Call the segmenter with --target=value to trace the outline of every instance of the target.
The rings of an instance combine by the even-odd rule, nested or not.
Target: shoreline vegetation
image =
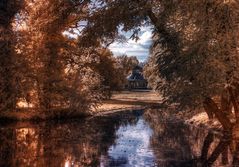
[[[107,100],[105,100],[94,109],[90,112],[78,112],[70,111],[67,109],[55,110],[49,111],[46,115],[45,112],[38,112],[33,110],[24,110],[16,112],[4,112],[0,113],[0,118],[1,124],[7,124],[16,123],[21,125],[28,124],[32,122],[57,121],[66,121],[72,119],[86,119],[99,116],[103,116],[122,112],[126,112],[134,110],[145,109],[150,109],[146,114],[160,115],[163,119],[173,121],[179,121],[190,126],[194,126],[198,128],[205,128],[215,133],[222,134],[223,130],[222,126],[219,121],[215,117],[213,120],[209,120],[207,114],[204,110],[186,111],[175,113],[169,109],[162,109],[162,100],[160,96],[154,91],[150,90],[137,90],[133,91],[126,91],[114,92],[111,98]],[[156,114],[153,112],[157,112]]]
[[[116,112],[120,112],[122,111],[142,109],[150,107],[156,107],[160,105],[161,100],[157,93],[153,91],[147,90],[137,90],[133,91],[128,91],[114,92],[112,96],[109,100],[105,100],[95,108],[87,112],[71,111],[68,109],[56,109],[43,112],[38,111],[33,109],[21,109],[17,111],[13,112],[0,112],[0,118],[1,122],[10,122],[14,121],[18,122],[33,121],[59,120],[64,119],[77,119],[94,116],[99,116]]]
[[[69,111],[69,109],[57,109],[46,112],[34,111],[34,109],[22,109],[15,112],[4,112],[0,113],[0,120],[1,124],[15,123],[26,124],[33,122],[48,121],[64,121],[72,119],[85,119],[93,117],[109,115],[111,114],[130,111],[144,109],[149,109],[149,112],[147,114],[151,111],[153,115],[156,111],[162,118],[163,119],[173,121],[180,121],[190,126],[194,126],[200,128],[205,128],[216,133],[222,134],[223,128],[219,121],[215,118],[211,120],[209,119],[207,114],[204,110],[184,111],[176,113],[170,111],[170,109],[162,109],[162,99],[159,94],[152,90],[136,90],[134,91],[126,91],[114,92],[111,98],[104,101],[91,111],[85,112]],[[230,118],[231,122],[235,122],[236,121]]]
[[[79,112],[69,111],[69,109],[63,109],[57,110],[57,109],[46,112],[34,111],[34,109],[24,109],[14,112],[4,112],[0,113],[0,120],[3,124],[15,122],[24,123],[30,122],[47,121],[77,119],[82,119],[94,117],[107,115],[115,113],[124,112],[135,110],[144,109],[151,109],[150,112],[157,112],[158,114],[162,114],[162,119],[169,119],[173,121],[181,121],[186,124],[190,126],[195,126],[199,128],[205,128],[213,131],[220,134],[223,130],[222,126],[219,121],[215,117],[213,120],[209,120],[207,114],[204,110],[198,111],[199,110],[191,111],[185,111],[176,113],[168,111],[171,109],[164,110],[163,112],[161,108],[162,102],[161,98],[155,91],[149,90],[137,90],[133,91],[126,91],[114,92],[111,98],[107,100],[105,100],[100,104],[96,108],[89,112]]]

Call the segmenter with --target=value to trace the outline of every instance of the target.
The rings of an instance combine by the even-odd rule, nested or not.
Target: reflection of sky
[[[129,39],[132,34],[131,32],[122,32],[123,36],[124,34],[128,40],[126,40],[128,41],[123,43],[115,42],[109,46],[109,48],[116,56],[125,54],[129,56],[136,56],[139,60],[140,61],[145,61],[147,58],[149,54],[149,49],[151,45],[152,41],[152,27],[141,27],[141,31],[139,34],[139,38],[140,38],[137,42],[133,40]]]
[[[103,162],[101,164],[102,167],[109,166],[132,167],[139,167],[152,166],[153,163],[154,165],[154,156],[153,152],[150,148],[150,138],[152,134],[152,131],[146,122],[141,118],[135,125],[129,125],[121,127],[118,129],[117,134],[118,138],[115,145],[111,146],[108,151],[108,157],[102,158]]]

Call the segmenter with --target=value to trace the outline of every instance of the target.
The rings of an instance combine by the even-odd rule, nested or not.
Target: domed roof
[[[133,71],[127,78],[128,81],[144,81],[145,79],[143,75],[141,75],[143,74],[138,71]]]

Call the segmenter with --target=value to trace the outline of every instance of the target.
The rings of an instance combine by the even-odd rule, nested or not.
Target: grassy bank
[[[145,108],[151,106],[156,106],[160,105],[161,100],[160,95],[153,91],[136,90],[134,91],[129,91],[115,92],[111,98],[111,99],[103,101],[103,102],[99,107],[94,110],[94,113],[100,114],[105,113],[117,111],[128,110],[141,108]]]
[[[42,112],[38,111],[39,110],[27,109],[28,110],[24,109],[26,110],[21,110],[13,112],[4,112],[0,113],[0,118],[1,122],[5,122],[20,121],[40,121],[58,119],[64,119],[79,118],[83,118],[89,116],[91,116],[91,113],[87,112],[81,112],[71,111],[68,109],[60,109]]]
[[[97,108],[93,108],[91,112],[79,112],[71,111],[68,109],[62,109],[52,110],[44,112],[41,112],[37,110],[31,109],[23,109],[16,112],[4,112],[0,113],[0,119],[2,122],[11,121],[39,121],[55,119],[64,119],[77,118],[81,118],[94,115],[99,115],[126,110],[140,109],[143,108],[150,106],[155,106],[160,104],[160,98],[157,93],[156,93],[152,91],[144,91],[141,90],[137,91],[127,91],[117,92],[113,93],[113,95],[111,99],[103,101]]]

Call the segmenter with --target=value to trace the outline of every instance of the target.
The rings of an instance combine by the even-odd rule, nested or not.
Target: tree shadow
[[[112,99],[106,102],[108,104],[113,104],[128,105],[135,105],[150,106],[156,106],[160,105],[158,101],[155,100],[155,102],[149,101],[134,101],[122,100]],[[132,98],[129,98],[129,100],[132,100]]]

